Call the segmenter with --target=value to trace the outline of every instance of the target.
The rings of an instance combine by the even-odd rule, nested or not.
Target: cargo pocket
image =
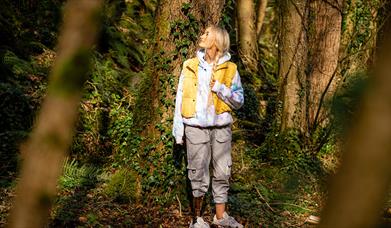
[[[231,127],[229,126],[222,128],[217,130],[216,133],[215,138],[216,136],[216,141],[222,143],[226,142],[231,141],[232,137]]]
[[[191,158],[188,157],[188,162],[187,167],[188,173],[188,177],[192,184],[194,190],[200,188],[200,184],[202,181],[203,175],[202,162],[202,158],[199,156],[195,156]]]
[[[190,143],[194,145],[201,144],[208,142],[209,142],[209,136],[207,132],[207,131],[197,127],[187,126],[185,128],[185,134],[186,138],[190,141]]]
[[[193,170],[200,169],[202,165],[202,161],[206,155],[207,151],[207,148],[209,140],[209,136],[207,132],[199,128],[190,126],[186,126],[185,129],[185,134],[187,142],[186,144],[187,146],[187,159],[188,163],[187,168]]]

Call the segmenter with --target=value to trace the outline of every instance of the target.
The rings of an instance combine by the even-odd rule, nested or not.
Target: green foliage
[[[2,6],[0,10],[0,36],[1,45],[14,52],[18,55],[27,58],[31,53],[42,52],[42,46],[53,47],[57,37],[57,32],[61,19],[61,8],[63,4],[64,0],[54,0],[56,1],[47,0],[30,2],[26,1],[12,1],[6,0],[2,2]],[[37,45],[37,41],[42,44]]]
[[[103,26],[102,35],[100,40],[98,49],[102,52],[110,55],[114,61],[122,67],[136,71],[140,71],[146,61],[147,51],[148,50],[145,46],[151,43],[150,37],[151,33],[150,29],[153,24],[153,15],[154,5],[153,1],[147,5],[141,0],[126,2],[122,0],[107,0],[107,2],[104,6],[103,14]]]
[[[111,198],[121,202],[134,202],[140,197],[139,193],[138,184],[139,183],[138,178],[138,174],[126,168],[122,168],[118,170],[114,174],[109,177],[107,184],[104,189],[104,193]]]
[[[255,91],[254,91],[253,87],[246,84],[244,86],[243,84],[245,102],[242,108],[236,111],[237,117],[241,119],[249,120],[254,122],[258,122],[260,121],[259,110],[259,101]]]
[[[83,104],[81,107],[81,115],[78,126],[80,130],[75,138],[75,142],[72,147],[72,152],[81,158],[96,163],[102,163],[104,158],[113,152],[124,151],[124,144],[130,137],[130,130],[132,127],[133,119],[130,110],[133,100],[132,83],[132,79],[137,76],[118,68],[118,66],[111,58],[103,57],[97,53],[93,61],[94,69],[90,78],[85,85],[87,92],[85,96]],[[118,142],[122,143],[120,145],[116,144]],[[124,129],[120,130],[121,126]]]
[[[79,165],[79,163],[74,159],[70,160],[68,157],[64,162],[63,169],[63,173],[60,178],[59,180],[59,184],[61,188],[68,189],[73,189],[79,187],[87,186],[95,184],[97,173],[98,175],[98,169],[92,166],[84,165]]]
[[[235,25],[234,16],[235,18],[235,1],[233,0],[227,0],[224,5],[223,11],[222,14],[221,19],[219,22],[219,26],[223,27],[224,28],[228,30],[226,31],[234,31]],[[230,38],[231,41],[236,40],[235,38],[236,34],[235,32],[229,32]]]
[[[3,159],[2,165],[0,168],[0,175],[3,176],[9,171],[14,172],[17,166],[18,156],[17,156],[19,145],[27,136],[33,123],[34,114],[45,87],[46,81],[42,79],[45,69],[40,68],[38,64],[33,60],[27,60],[22,58],[11,51],[6,49],[0,51],[0,72],[2,77],[0,79],[0,98],[2,102],[0,104],[0,126],[2,126],[0,132],[0,154]]]
[[[188,50],[191,44],[195,43],[198,39],[200,26],[194,15],[190,13],[191,5],[190,3],[184,3],[181,9],[185,17],[184,19],[179,19],[174,21],[170,24],[171,32],[176,48],[175,53],[174,51],[174,56],[181,56],[185,58],[189,55]]]
[[[16,77],[21,76],[25,76],[29,73],[33,73],[31,64],[27,61],[20,58],[14,53],[12,51],[6,50],[3,56],[3,60],[2,63],[3,63],[5,67],[9,68],[11,71],[15,76]]]
[[[352,75],[349,75],[340,90],[336,92],[336,96],[331,105],[332,121],[332,125],[335,133],[339,136],[343,135],[352,125],[355,121],[358,113],[363,96],[365,92],[369,87],[370,81],[366,72],[358,72]]]
[[[318,172],[323,171],[319,160],[316,155],[310,150],[312,145],[308,143],[304,143],[303,136],[297,131],[292,129],[282,133],[278,131],[280,130],[275,130],[267,134],[265,140],[262,144],[258,149],[254,151],[255,153],[253,156],[264,161],[270,161],[274,165],[280,166],[293,171],[296,170],[301,170],[311,172]]]
[[[349,70],[351,67],[351,62],[357,62],[358,71],[362,70],[366,70],[368,66],[368,62],[362,62],[362,60],[366,61],[369,56],[373,54],[371,49],[374,48],[376,34],[378,30],[377,26],[382,25],[388,16],[380,15],[381,10],[384,3],[378,0],[372,1],[356,0],[358,1],[347,0],[342,15],[342,34],[348,38],[348,42],[343,59],[344,66],[342,69],[342,75],[347,77],[346,73],[350,74]]]

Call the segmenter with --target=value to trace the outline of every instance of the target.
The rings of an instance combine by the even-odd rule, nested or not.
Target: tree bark
[[[255,23],[256,23],[255,18],[255,10],[253,0],[238,0],[237,7],[238,22],[239,32],[239,51],[240,57],[247,71],[255,73],[258,71],[258,60],[257,33]]]
[[[306,0],[297,0],[293,1],[287,0],[279,1],[280,7],[280,23],[281,33],[279,39],[279,66],[280,92],[283,105],[282,110],[281,129],[284,131],[291,128],[304,130],[303,127],[305,123],[305,82],[305,69],[307,45],[305,39],[305,33],[303,25],[305,24],[306,6]]]
[[[280,64],[279,75],[281,82],[281,86],[280,90],[283,103],[281,126],[282,131],[289,129],[296,129],[308,135],[320,124],[327,124],[328,112],[324,107],[326,100],[332,97],[335,91],[336,85],[336,71],[338,62],[341,27],[341,12],[338,7],[341,7],[341,0],[337,1],[333,1],[333,4],[320,0],[297,0],[295,1],[282,1],[280,4],[281,10],[280,21],[281,31],[279,49],[279,60]]]
[[[220,20],[223,8],[224,8],[225,0],[200,0],[196,1],[192,1],[193,3],[192,12],[195,16],[200,22],[202,28],[206,28],[209,25],[217,25]]]
[[[61,172],[62,164],[65,155],[71,142],[78,110],[82,87],[86,79],[89,63],[90,50],[95,41],[98,28],[97,20],[102,1],[74,0],[67,5],[64,23],[58,46],[59,54],[50,76],[49,89],[48,94],[44,101],[35,127],[30,138],[21,149],[24,160],[19,184],[18,182],[16,200],[10,216],[9,227],[45,227],[52,200],[56,194],[57,179]]]
[[[266,0],[259,0],[258,6],[257,17],[256,27],[257,31],[257,39],[259,40],[260,35],[261,31],[265,16],[266,12],[267,5],[268,1]]]
[[[337,80],[337,68],[339,53],[342,15],[342,0],[333,1],[333,5],[322,0],[316,0],[311,2],[311,9],[309,23],[309,56],[307,66],[308,73],[307,78],[308,82],[307,105],[308,110],[307,123],[311,130],[315,129],[319,125],[324,125],[328,120],[328,111],[325,107],[325,102],[331,98],[335,91]]]

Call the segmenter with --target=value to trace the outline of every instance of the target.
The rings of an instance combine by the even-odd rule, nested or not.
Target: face
[[[204,33],[200,38],[199,45],[199,47],[203,48],[208,49],[214,46],[215,44],[215,35],[212,30],[211,28],[207,28]]]

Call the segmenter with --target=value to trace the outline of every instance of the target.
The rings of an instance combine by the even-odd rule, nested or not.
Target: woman
[[[229,187],[229,180],[232,162],[231,155],[231,140],[232,136],[231,125],[233,121],[230,111],[241,107],[244,101],[243,90],[238,72],[235,64],[230,62],[229,45],[229,36],[226,30],[216,26],[210,26],[200,38],[199,47],[201,48],[197,52],[197,57],[185,61],[179,81],[176,99],[173,132],[177,144],[183,144],[184,134],[186,139],[188,166],[188,176],[192,186],[194,217],[189,227],[210,227],[201,217],[201,210],[203,198],[209,187],[209,167],[211,159],[213,164],[212,181],[212,192],[216,209],[216,214],[213,219],[213,225],[228,227],[244,227],[225,212],[225,205],[228,200],[227,194]]]

